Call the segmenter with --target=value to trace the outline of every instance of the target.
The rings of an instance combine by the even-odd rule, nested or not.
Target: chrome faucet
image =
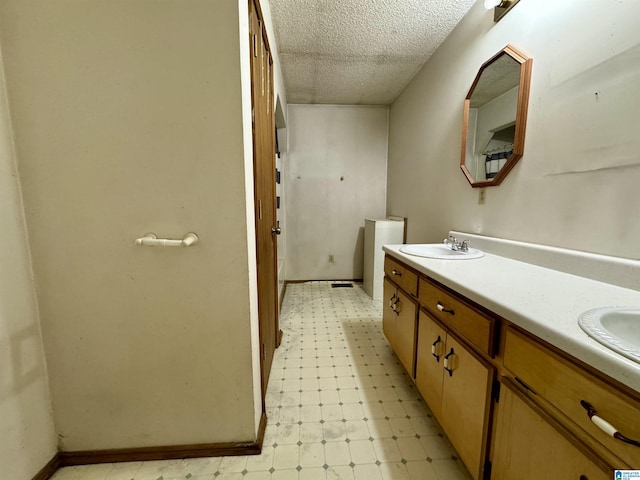
[[[444,239],[443,242],[446,245],[450,245],[451,249],[455,251],[458,250],[456,237],[452,235],[448,236],[450,237]]]
[[[455,251],[468,252],[468,246],[469,240],[463,240],[462,242],[458,242],[455,236],[451,235],[446,239],[442,242],[446,245],[450,245],[451,250]]]

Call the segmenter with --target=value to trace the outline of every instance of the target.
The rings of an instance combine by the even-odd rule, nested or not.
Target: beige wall
[[[33,1],[9,0],[0,3],[0,21],[8,87],[53,398],[54,415],[63,451],[254,440],[256,429],[256,356],[251,352],[255,336],[255,255],[248,226],[252,225],[249,185],[250,151],[246,152],[246,86],[241,80],[241,48],[246,50],[239,2],[200,0]],[[172,238],[193,230],[201,237],[200,245],[187,249],[134,247],[133,239],[151,231]]]
[[[365,218],[385,218],[385,186],[387,151],[388,109],[383,107],[303,105],[288,105],[289,148],[285,174],[287,231],[287,280],[342,279],[363,278],[363,247]],[[334,255],[335,263],[328,262],[329,255]]]
[[[0,391],[0,477],[15,479],[30,479],[56,454],[57,449],[44,354],[24,223],[24,213],[17,174],[9,111],[6,99],[2,61],[0,57]]]
[[[640,181],[640,138],[638,134],[640,103],[637,87],[640,83],[638,19],[640,15],[640,2],[586,1],[571,0],[560,2],[522,1],[496,25],[479,1],[392,106],[390,112],[388,188],[387,211],[408,217],[408,241],[415,242],[440,241],[449,229],[454,229],[632,258],[640,258],[640,223],[629,218],[638,208],[637,186]],[[486,189],[486,204],[478,205],[478,189],[471,189],[459,168],[459,155],[463,100],[480,65],[509,42],[534,58],[525,152],[523,157],[500,187]]]

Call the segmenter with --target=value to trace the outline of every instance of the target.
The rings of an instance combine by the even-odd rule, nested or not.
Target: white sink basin
[[[458,250],[454,252],[449,245],[441,244],[413,244],[411,245],[405,245],[400,248],[400,252],[416,256],[437,259],[456,260],[475,259],[484,256],[484,252],[476,249],[470,248],[465,252]]]
[[[580,315],[578,321],[581,328],[592,338],[607,347],[636,362],[640,363],[640,307],[603,307],[587,311]]]

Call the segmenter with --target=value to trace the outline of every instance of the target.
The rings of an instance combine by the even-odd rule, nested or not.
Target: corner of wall
[[[257,278],[255,227],[253,183],[253,149],[251,108],[252,110],[251,87],[251,70],[250,65],[249,26],[248,19],[249,15],[248,2],[239,0],[238,5],[239,27],[241,91],[242,99],[242,116],[244,153],[245,192],[247,243],[247,261],[248,265],[251,338],[255,434],[258,438],[260,421],[264,408],[262,400],[259,328]]]
[[[3,336],[0,340],[0,346],[10,352],[10,362],[6,362],[0,370],[8,382],[0,393],[0,413],[3,435],[0,441],[0,463],[5,471],[11,470],[17,478],[31,478],[57,454],[57,442],[52,407],[52,399],[46,359],[25,213],[8,94],[5,77],[0,28],[0,160],[0,195],[1,203],[0,210],[3,226],[1,233],[4,254],[9,255],[0,274],[0,320]]]

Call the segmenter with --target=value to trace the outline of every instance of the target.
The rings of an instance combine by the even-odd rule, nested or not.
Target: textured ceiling
[[[470,106],[473,108],[478,108],[519,85],[520,78],[521,64],[507,54],[502,54],[494,61],[483,70],[470,98]]]
[[[390,104],[399,94],[466,13],[475,0],[269,0],[288,103],[310,104]]]

